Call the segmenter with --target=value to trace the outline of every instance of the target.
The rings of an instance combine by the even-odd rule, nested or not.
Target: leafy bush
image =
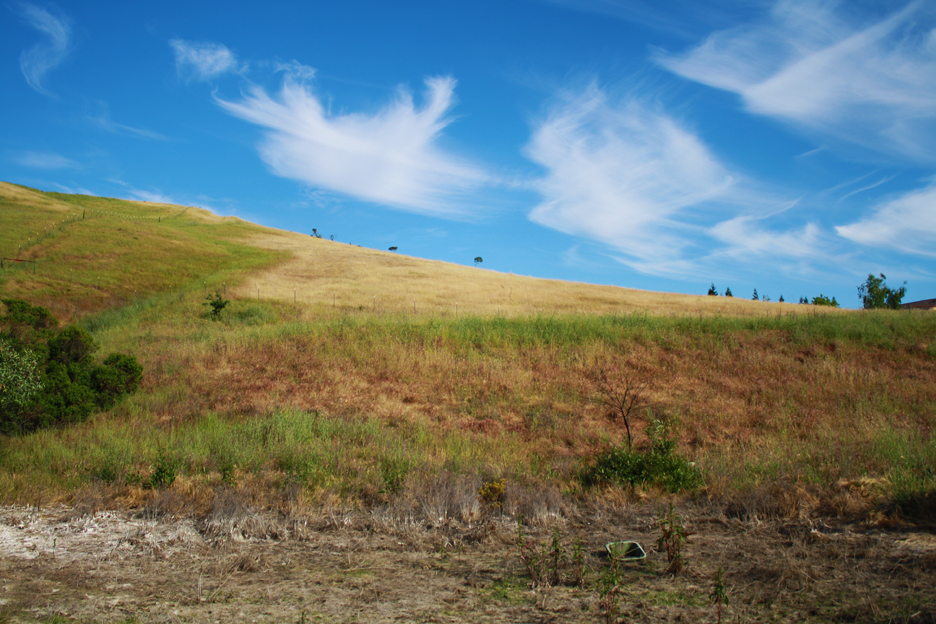
[[[111,353],[100,366],[95,367],[91,373],[92,386],[97,394],[98,407],[105,409],[111,406],[122,395],[131,393],[136,390],[142,378],[142,367],[132,355],[117,353]]]
[[[605,483],[646,487],[651,486],[660,487],[672,493],[693,489],[702,486],[701,474],[692,463],[674,452],[675,442],[664,439],[652,443],[646,448],[634,451],[623,447],[613,448],[597,456],[594,463],[586,468],[581,475],[580,479],[585,486],[592,486]]]
[[[96,401],[96,394],[90,386],[90,369],[78,363],[63,364],[59,362],[50,361],[47,366],[44,381],[45,391],[38,403],[38,412],[32,414],[31,422],[27,420],[20,422],[20,429],[28,430],[42,428],[56,424],[69,424],[83,421],[94,412]]]
[[[213,320],[219,320],[222,312],[224,309],[231,301],[224,299],[220,293],[217,292],[213,295],[206,295],[206,301],[203,305],[210,307],[210,318]]]
[[[811,300],[812,305],[821,306],[833,307],[837,308],[840,307],[834,296],[830,300],[830,298],[821,294]]]
[[[34,347],[41,343],[43,344],[48,335],[57,325],[57,321],[45,307],[33,306],[24,301],[13,299],[2,299],[6,312],[0,319],[10,340],[16,345]]]
[[[112,406],[119,397],[135,391],[142,377],[142,368],[132,355],[112,353],[99,365],[93,359],[98,347],[89,331],[77,326],[67,326],[57,333],[54,329],[54,319],[45,309],[17,300],[3,300],[6,312],[0,319],[4,334],[0,339],[0,433],[15,434],[55,425],[80,422],[96,411]]]
[[[83,328],[76,326],[68,326],[48,340],[48,358],[50,362],[57,362],[62,364],[77,363],[86,363],[97,350],[97,346],[92,336]]]
[[[858,287],[858,294],[863,304],[863,309],[900,309],[902,299],[906,292],[906,282],[898,289],[890,289],[885,282],[886,276],[880,273],[878,278],[869,273],[867,281]]]
[[[152,489],[158,489],[171,486],[175,480],[177,475],[175,462],[161,450],[160,450],[153,466],[153,471],[145,485]]]
[[[43,387],[40,374],[38,358],[35,353],[27,349],[20,351],[14,349],[11,341],[6,339],[0,339],[0,414],[18,411],[29,405]]]

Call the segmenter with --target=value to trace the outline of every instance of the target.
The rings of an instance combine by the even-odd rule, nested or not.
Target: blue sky
[[[936,6],[933,2],[679,1],[664,4],[640,0],[433,0],[424,2],[127,2],[11,2],[0,6],[0,179],[41,189],[194,205],[283,229],[333,235],[337,241],[464,264],[481,255],[486,268],[517,274],[703,295],[711,284],[748,298],[754,289],[775,301],[824,294],[858,307],[857,287],[869,273],[886,273],[890,285],[908,284],[907,301],[936,297]]]

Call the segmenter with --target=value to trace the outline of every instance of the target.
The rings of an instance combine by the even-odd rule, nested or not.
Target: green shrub
[[[111,353],[100,366],[95,367],[92,371],[91,376],[92,386],[97,394],[97,404],[99,408],[105,409],[113,405],[120,396],[134,392],[139,385],[142,375],[142,367],[132,355],[117,353]]]
[[[830,298],[822,294],[812,299],[812,305],[832,307],[836,308],[840,307],[834,296],[830,300]]]
[[[18,300],[3,300],[6,312],[0,319],[3,336],[0,340],[0,432],[11,434],[22,433],[50,426],[81,422],[97,410],[110,408],[120,396],[135,391],[142,377],[142,368],[132,355],[112,353],[99,365],[92,358],[98,346],[89,332],[82,327],[68,326],[58,332],[54,332],[54,319],[46,310]]]
[[[90,333],[82,327],[76,326],[68,326],[48,340],[49,361],[65,364],[74,363],[84,363],[90,360],[91,356],[96,352],[98,347]]]
[[[153,466],[153,471],[146,485],[152,489],[158,489],[162,487],[170,487],[175,480],[177,475],[176,468],[176,463],[161,450],[158,454],[157,459]]]
[[[57,325],[57,321],[45,307],[33,306],[24,301],[13,299],[2,299],[6,312],[0,319],[0,323],[6,330],[7,337],[11,339],[15,346],[25,346],[33,348],[38,344],[43,343],[49,334]]]
[[[220,293],[217,292],[213,295],[206,295],[206,301],[203,305],[210,307],[209,315],[212,320],[219,320],[221,313],[230,302],[229,300],[224,299]]]
[[[0,423],[10,422],[18,423],[20,415],[26,407],[30,405],[43,388],[39,367],[38,357],[35,353],[27,349],[19,351],[14,348],[11,341],[6,339],[0,339]]]
[[[597,456],[593,464],[587,467],[580,476],[581,482],[588,487],[604,483],[648,487],[653,486],[660,487],[671,493],[694,489],[702,485],[701,474],[693,464],[674,452],[675,443],[669,440],[660,440],[640,450],[632,450],[622,447],[613,448]]]

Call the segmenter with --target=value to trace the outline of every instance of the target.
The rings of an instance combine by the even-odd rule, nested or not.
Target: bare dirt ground
[[[529,537],[548,546],[557,529],[567,555],[578,537],[584,547],[586,568],[584,586],[534,586],[517,550],[517,522],[501,516],[474,526],[458,523],[429,524],[361,513],[286,517],[243,510],[198,520],[158,517],[142,512],[102,512],[81,515],[70,509],[0,508],[0,622],[608,622],[599,599],[598,580],[609,564],[602,554],[607,541],[635,539],[649,552],[645,560],[626,563],[618,603],[620,622],[717,622],[719,614],[710,602],[717,568],[723,568],[729,603],[721,617],[726,622],[936,622],[936,534],[911,527],[873,527],[812,521],[740,520],[696,503],[677,508],[690,535],[685,548],[687,571],[675,577],[666,574],[666,557],[654,546],[660,531],[654,505],[631,505],[593,510],[525,530]]]

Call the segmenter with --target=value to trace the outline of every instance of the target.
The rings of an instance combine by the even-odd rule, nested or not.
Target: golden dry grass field
[[[736,298],[684,295],[527,277],[438,261],[431,261],[386,251],[368,249],[291,232],[266,231],[248,239],[251,245],[288,253],[291,260],[249,276],[236,292],[244,298],[266,298],[345,309],[363,309],[380,312],[452,317],[456,315],[513,316],[544,314],[573,314],[596,315],[643,313],[657,315],[700,315],[761,316],[806,313],[814,310],[809,306],[752,301]]]

